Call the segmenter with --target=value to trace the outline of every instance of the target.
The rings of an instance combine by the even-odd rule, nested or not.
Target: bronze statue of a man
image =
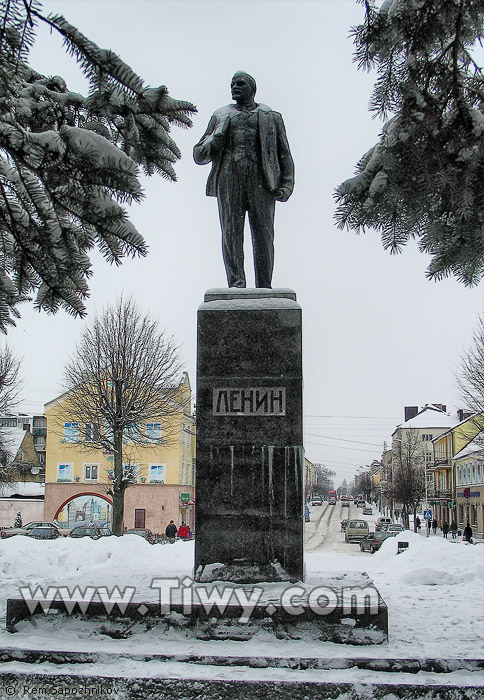
[[[231,81],[231,92],[235,103],[218,109],[213,115],[203,136],[194,148],[194,161],[200,165],[212,162],[212,167],[207,184],[207,196],[217,196],[222,233],[223,256],[229,287],[246,287],[243,243],[245,214],[248,213],[253,245],[256,287],[271,288],[274,257],[274,223],[275,201],[287,201],[292,193],[294,185],[294,165],[286,135],[282,116],[266,105],[255,102],[256,86],[255,80],[245,72],[236,72]]]

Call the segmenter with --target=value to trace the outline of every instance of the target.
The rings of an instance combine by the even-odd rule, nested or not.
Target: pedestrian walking
[[[453,520],[450,527],[452,538],[454,541],[456,538],[458,528],[457,523]]]
[[[432,522],[432,527],[433,533],[435,536],[437,528],[438,524],[436,519],[434,518]]]
[[[170,542],[174,543],[177,536],[177,528],[173,520],[170,520],[170,522],[167,526],[165,530],[165,533]]]
[[[190,538],[190,530],[188,526],[187,526],[185,522],[182,522],[180,527],[178,529],[177,535],[184,540],[189,540]]]
[[[442,527],[443,537],[447,539],[449,530],[449,526],[447,522],[445,521],[444,520]]]
[[[417,516],[415,521],[416,531],[419,532],[421,528],[421,522],[419,517]]]
[[[464,529],[463,536],[463,540],[467,542],[472,543],[472,529],[469,522],[467,522],[467,524],[465,528]]]

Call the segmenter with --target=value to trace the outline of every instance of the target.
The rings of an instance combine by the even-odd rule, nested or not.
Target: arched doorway
[[[106,525],[111,528],[112,518],[112,500],[102,494],[91,492],[84,492],[70,497],[59,507],[54,518],[66,527],[71,527],[82,522],[98,524],[100,526]]]

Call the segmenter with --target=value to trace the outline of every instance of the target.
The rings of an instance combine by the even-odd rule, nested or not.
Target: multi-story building
[[[475,424],[471,416],[458,409],[457,416],[459,420],[456,424],[433,439],[433,462],[429,465],[428,470],[432,477],[432,481],[428,493],[428,500],[433,509],[434,515],[440,525],[444,522],[450,524],[453,519],[457,521],[456,498],[456,480],[453,460],[456,454],[463,450],[479,431],[479,426]]]
[[[45,450],[46,442],[46,421],[45,416],[20,413],[0,414],[0,431],[2,446],[6,451],[6,459],[8,467],[8,479],[0,488],[0,526],[13,526],[17,513],[20,513],[24,523],[33,520],[42,520],[44,513]]]
[[[129,431],[125,433],[123,448],[124,469],[131,475],[124,502],[124,524],[126,528],[147,528],[156,533],[164,532],[167,523],[172,519],[178,524],[183,521],[193,528],[195,463],[195,420],[191,412],[191,390],[189,376],[185,372],[176,392],[175,404],[176,409],[165,425],[155,421],[146,423],[142,432],[150,436],[150,444],[140,445],[130,440]],[[47,420],[47,443],[45,517],[48,521],[54,518],[70,525],[79,520],[111,522],[112,500],[109,493],[112,480],[114,458],[112,452],[92,449],[90,435],[95,426],[84,425],[68,420],[62,405],[66,398],[61,396],[46,404],[45,413]],[[171,435],[166,442],[163,434]]]
[[[448,413],[445,404],[427,404],[420,410],[415,406],[407,406],[404,410],[405,421],[397,427],[392,435],[392,450],[393,454],[391,470],[395,471],[396,456],[403,445],[412,444],[414,468],[423,470],[425,482],[425,492],[424,497],[426,507],[429,501],[429,495],[434,485],[434,477],[432,469],[434,462],[434,445],[433,441],[458,423],[461,419],[461,415]]]
[[[484,456],[483,437],[482,433],[476,440],[472,441],[452,457],[455,483],[455,520],[460,528],[464,528],[468,522],[473,530],[474,536],[484,538]]]

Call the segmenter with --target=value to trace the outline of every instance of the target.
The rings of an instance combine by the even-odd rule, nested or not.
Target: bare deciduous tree
[[[6,343],[0,351],[0,414],[12,411],[18,403],[20,392],[22,388],[22,382],[20,378],[20,361],[9,346]],[[12,460],[13,456],[11,451],[14,446],[10,443],[8,435],[2,427],[0,430],[0,492],[13,481],[12,474]]]
[[[163,443],[170,442],[170,417],[181,410],[176,398],[180,366],[178,349],[173,340],[160,330],[157,321],[142,312],[132,298],[121,298],[112,306],[106,307],[82,333],[74,353],[64,371],[64,395],[61,408],[61,419],[77,423],[81,431],[79,444],[85,448],[112,452],[114,464],[113,478],[110,490],[113,500],[113,534],[122,535],[124,508],[124,493],[134,475],[128,470],[125,474],[123,464],[127,461],[123,451],[124,438],[128,435],[131,443],[147,447],[160,442],[160,437],[147,429],[146,423],[160,422],[163,427]]]
[[[402,515],[406,527],[409,528],[409,512],[413,513],[415,523],[418,506],[425,494],[425,456],[420,437],[417,431],[408,431],[403,435],[401,440],[397,440],[393,453],[393,475],[392,492],[394,500],[403,506]]]
[[[463,429],[466,437],[470,440],[474,439],[484,445],[484,435],[479,435],[484,429],[484,316],[480,315],[476,329],[473,333],[471,344],[463,353],[456,376],[457,387],[465,410],[471,418]]]

